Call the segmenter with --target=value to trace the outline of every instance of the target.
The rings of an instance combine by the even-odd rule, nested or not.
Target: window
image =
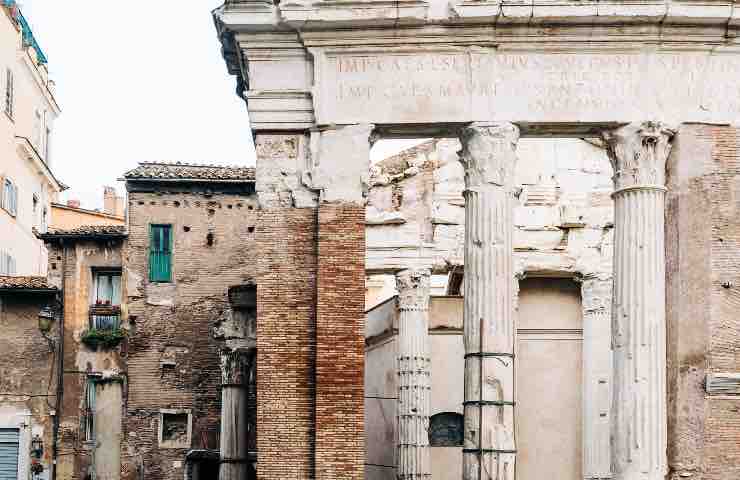
[[[117,270],[111,271],[97,271],[92,274],[94,278],[93,305],[91,306],[90,327],[100,330],[114,330],[119,328],[121,292],[121,272]]]
[[[2,199],[0,198],[2,204],[2,208],[4,209],[13,216],[17,216],[17,188],[10,179],[6,178],[3,183]]]
[[[16,275],[16,264],[15,259],[11,255],[4,251],[0,251],[0,275]]]
[[[159,428],[159,444],[160,448],[189,448],[191,445],[192,419],[190,410],[182,410],[160,409]]]
[[[84,417],[85,441],[95,441],[95,424],[96,402],[96,389],[97,383],[95,377],[88,377],[85,400],[85,413]]]
[[[46,232],[48,228],[48,212],[47,207],[44,207],[42,211],[41,228],[41,232]]]
[[[5,96],[5,104],[4,108],[5,112],[11,119],[13,118],[14,100],[14,84],[13,73],[11,69],[6,69]]]
[[[34,120],[32,134],[32,142],[37,152],[42,152],[42,145],[41,143],[42,137],[41,135],[43,127],[43,118],[41,110],[35,110]]]
[[[430,417],[429,436],[429,445],[433,447],[448,447],[463,446],[463,442],[464,422],[463,415],[453,412],[443,412]]]
[[[149,280],[153,282],[170,282],[172,274],[171,262],[172,252],[172,232],[171,225],[151,225],[150,236]]]

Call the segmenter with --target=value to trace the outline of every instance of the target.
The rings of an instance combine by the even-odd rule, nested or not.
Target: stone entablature
[[[548,128],[594,131],[593,125],[626,123],[660,114],[660,121],[728,122],[740,117],[740,64],[735,39],[739,15],[732,2],[644,2],[637,4],[618,2],[561,2],[545,5],[510,5],[506,2],[393,2],[363,2],[361,11],[354,2],[283,3],[278,6],[256,2],[231,3],[216,13],[217,24],[235,40],[227,46],[250,67],[241,71],[254,130],[303,129],[332,124],[413,124],[509,121],[520,125],[524,132],[548,124]]]

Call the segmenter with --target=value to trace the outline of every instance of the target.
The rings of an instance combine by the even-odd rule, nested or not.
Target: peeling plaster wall
[[[54,241],[47,244],[49,251],[49,282],[63,289],[64,307],[64,391],[60,418],[58,472],[59,478],[74,480],[85,478],[89,470],[95,469],[105,479],[116,480],[120,474],[120,441],[105,440],[105,444],[87,442],[85,436],[85,390],[89,375],[104,377],[120,384],[127,371],[125,342],[114,348],[92,348],[82,343],[81,338],[90,327],[90,309],[94,295],[93,269],[122,269],[124,240],[70,240],[62,242]],[[117,390],[119,407],[102,414],[103,421],[97,425],[100,438],[120,437],[122,418],[120,412],[123,402],[120,385]],[[123,305],[120,320],[121,328],[128,329],[125,304]],[[126,295],[127,289],[126,275],[122,273],[122,302]],[[96,453],[105,450],[102,463]]]

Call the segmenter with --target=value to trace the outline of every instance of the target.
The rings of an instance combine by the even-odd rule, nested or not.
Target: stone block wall
[[[256,196],[245,192],[222,191],[218,185],[178,187],[168,183],[152,191],[129,190],[129,239],[124,262],[127,287],[128,316],[131,330],[129,348],[128,377],[122,447],[123,479],[181,479],[184,474],[186,452],[192,448],[218,449],[221,393],[220,386],[219,342],[212,337],[210,329],[228,307],[228,288],[254,281],[257,273],[258,256],[255,249],[257,214]],[[148,278],[149,224],[171,224],[174,239],[172,267],[173,283],[149,283]],[[175,442],[159,443],[160,415],[162,410],[190,413],[191,432]]]
[[[668,167],[668,191],[666,216],[668,367],[668,433],[669,479],[698,478],[709,480],[723,480],[740,476],[740,397],[707,391],[706,378],[709,373],[740,373],[740,321],[737,311],[740,300],[740,201],[740,131],[731,127],[689,124],[681,126]]]

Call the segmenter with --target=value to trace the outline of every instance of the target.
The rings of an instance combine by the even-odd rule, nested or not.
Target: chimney
[[[104,206],[103,210],[105,214],[114,215],[120,217],[124,217],[124,204],[123,197],[116,195],[116,191],[114,187],[106,186],[104,188]]]
[[[80,201],[76,199],[70,199],[68,200],[67,201],[67,206],[73,208],[80,208]]]

